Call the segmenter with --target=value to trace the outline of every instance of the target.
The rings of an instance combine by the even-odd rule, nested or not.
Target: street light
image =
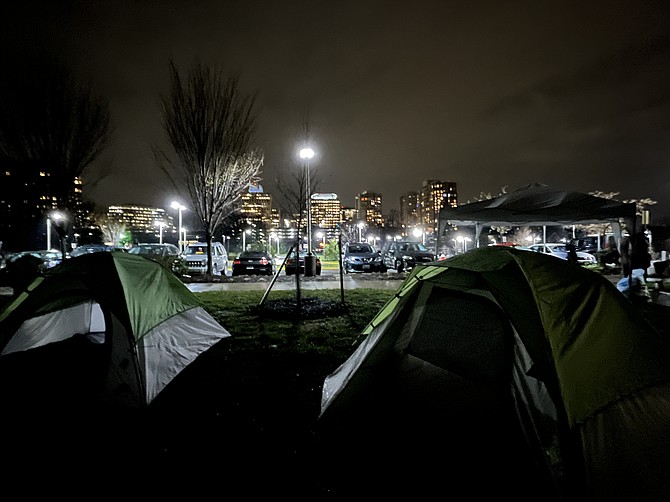
[[[279,255],[280,253],[280,246],[279,233],[277,232],[272,232],[270,235],[270,250],[269,250],[271,253],[271,240],[274,239],[276,240],[277,248],[277,253],[275,254]]]
[[[184,249],[182,245],[182,211],[186,209],[186,207],[175,200],[171,205],[172,208],[178,210],[178,227],[179,231],[178,231],[179,249],[182,253]]]
[[[359,222],[357,226],[358,226],[359,234],[359,242],[362,242],[362,229],[363,229],[365,225],[363,222]]]
[[[161,221],[158,221],[154,224],[159,227],[159,243],[162,244],[163,244],[163,229],[165,225],[165,223]]]
[[[312,255],[312,245],[311,222],[311,199],[310,166],[310,160],[314,155],[313,149],[307,147],[300,150],[299,154],[302,159],[306,159],[306,174],[307,196],[307,203],[306,207],[307,211],[307,233],[308,237],[307,242],[307,246],[308,252],[305,261],[305,276],[311,276],[315,275],[315,261]]]
[[[51,248],[51,239],[52,241],[51,234],[51,219],[48,215],[46,221],[46,239],[47,243],[46,250],[50,250]]]
[[[246,251],[246,234],[251,234],[251,229],[247,229],[242,232],[242,251]]]
[[[425,231],[422,229],[424,228],[416,227],[415,227],[413,231],[413,235],[418,238],[418,237],[422,237],[422,244],[426,245],[425,244]]]
[[[461,245],[462,243],[462,251],[463,253],[467,252],[467,242],[472,240],[468,237],[460,236],[460,235],[456,237],[456,239]]]
[[[61,253],[63,262],[66,258],[65,244],[66,230],[67,220],[66,216],[62,213],[57,211],[51,213],[51,222],[54,226],[58,235]]]

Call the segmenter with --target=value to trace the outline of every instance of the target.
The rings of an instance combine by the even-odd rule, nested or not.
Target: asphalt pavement
[[[320,276],[312,277],[300,276],[300,285],[303,290],[338,289],[342,286],[347,290],[364,288],[381,289],[395,289],[399,288],[407,274],[347,274],[342,277],[342,282],[338,273],[325,273]],[[272,281],[271,277],[244,276],[235,278],[233,282],[228,276],[219,282],[191,282],[186,284],[189,289],[194,292],[219,291],[249,291],[258,290],[265,291]],[[280,276],[272,286],[272,290],[295,290],[295,276]]]
[[[404,273],[398,274],[392,271],[385,274],[367,273],[347,274],[342,277],[341,283],[338,271],[323,271],[321,276],[310,277],[300,276],[301,290],[339,289],[341,284],[347,290],[364,288],[383,289],[398,289],[408,274]],[[192,292],[221,291],[252,291],[256,290],[265,291],[272,281],[272,277],[258,276],[243,276],[234,278],[227,276],[215,282],[197,282],[185,283]],[[279,275],[271,290],[295,290],[295,276]],[[653,302],[670,308],[670,291],[656,291],[651,297]],[[609,280],[615,285],[620,276],[608,276]]]

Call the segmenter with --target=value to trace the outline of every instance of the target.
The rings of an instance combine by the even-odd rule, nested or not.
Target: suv
[[[419,242],[401,241],[396,241],[392,242],[387,242],[382,253],[383,262],[386,267],[401,272],[410,270],[417,265],[429,263],[435,260],[434,254],[423,244]]]
[[[182,255],[186,265],[187,273],[194,274],[203,274],[207,272],[207,243],[201,242],[188,244]],[[228,267],[228,258],[226,250],[221,242],[211,242],[212,262],[212,275],[225,275]]]
[[[362,243],[347,243],[344,250],[342,263],[344,273],[359,272],[386,272],[387,269],[383,262],[380,252],[376,251],[370,244],[364,242]]]

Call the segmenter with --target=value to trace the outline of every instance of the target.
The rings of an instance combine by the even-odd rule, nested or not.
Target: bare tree
[[[109,244],[116,247],[122,238],[121,236],[126,234],[127,230],[125,223],[123,223],[113,218],[109,218],[107,214],[96,214],[94,217],[94,222],[100,229],[104,243]]]
[[[11,160],[23,169],[46,171],[49,176],[49,190],[55,199],[54,207],[68,214],[68,223],[73,224],[75,197],[75,179],[82,176],[86,168],[97,159],[109,142],[112,131],[108,101],[94,95],[89,85],[79,82],[75,75],[61,61],[31,60],[32,64],[19,69],[9,78],[2,79],[0,106],[0,157]]]
[[[240,90],[238,79],[233,77],[226,78],[221,70],[211,68],[197,61],[183,77],[173,62],[169,61],[170,89],[167,95],[161,96],[160,103],[164,129],[173,150],[168,153],[154,146],[154,153],[160,167],[171,180],[177,192],[191,202],[193,211],[204,232],[208,250],[207,274],[212,274],[211,242],[214,234],[236,207],[241,195],[250,184],[258,181],[264,159],[262,151],[251,146],[256,124],[256,96],[244,93]]]
[[[642,198],[640,199],[625,199],[620,202],[627,203],[635,203],[636,207],[636,215],[643,217],[643,222],[645,215],[648,211],[647,207],[657,204],[657,201],[650,198]],[[593,225],[587,225],[583,226],[590,233],[594,233],[598,232],[604,234],[606,230],[611,231],[611,224]],[[611,200],[618,200],[619,192],[610,192],[594,191],[588,193],[590,195]],[[628,230],[632,232],[633,228]]]
[[[293,247],[296,263],[296,272],[295,276],[296,290],[296,308],[299,313],[301,309],[301,295],[299,265],[299,255],[300,245],[302,238],[301,230],[303,225],[303,215],[306,215],[307,203],[306,205],[307,191],[307,178],[305,169],[299,168],[288,168],[285,173],[280,174],[275,180],[276,188],[281,197],[277,201],[282,212],[292,215],[296,215],[297,219],[297,228],[296,237]]]

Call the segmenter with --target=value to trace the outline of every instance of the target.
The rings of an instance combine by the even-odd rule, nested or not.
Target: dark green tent
[[[327,423],[365,416],[358,411],[373,408],[380,411],[378,425],[366,422],[370,431],[389,421],[387,445],[414,441],[419,430],[434,451],[445,447],[425,432],[430,427],[447,429],[447,424],[477,424],[483,433],[504,416],[501,410],[510,410],[538,469],[547,476],[546,493],[533,493],[532,500],[668,500],[670,494],[670,352],[668,343],[609,281],[596,273],[538,253],[500,247],[486,247],[415,269],[364,331],[365,338],[346,362],[325,379],[322,395],[321,420]],[[453,455],[447,444],[446,450],[436,452],[438,463]],[[530,476],[507,471],[506,476],[516,476],[528,483]],[[505,454],[498,457],[497,469],[505,468]],[[486,445],[472,441],[470,446],[486,451]],[[422,457],[418,455],[403,462],[418,463]],[[468,429],[474,438],[480,435],[474,426]],[[407,437],[408,424],[413,423],[413,432]],[[423,467],[415,474],[424,475]]]
[[[90,375],[77,373],[71,366],[96,362],[93,372],[102,374],[100,387],[95,390],[100,401],[127,407],[143,407],[149,404],[182,370],[213,345],[230,334],[206,312],[198,298],[169,270],[157,262],[135,255],[119,252],[98,252],[71,258],[37,278],[26,290],[17,294],[0,312],[0,367],[7,375],[0,388],[18,389],[25,394],[56,384],[67,373],[79,380],[91,379]],[[25,373],[20,379],[6,368]],[[29,388],[25,383],[26,379],[34,380]]]

